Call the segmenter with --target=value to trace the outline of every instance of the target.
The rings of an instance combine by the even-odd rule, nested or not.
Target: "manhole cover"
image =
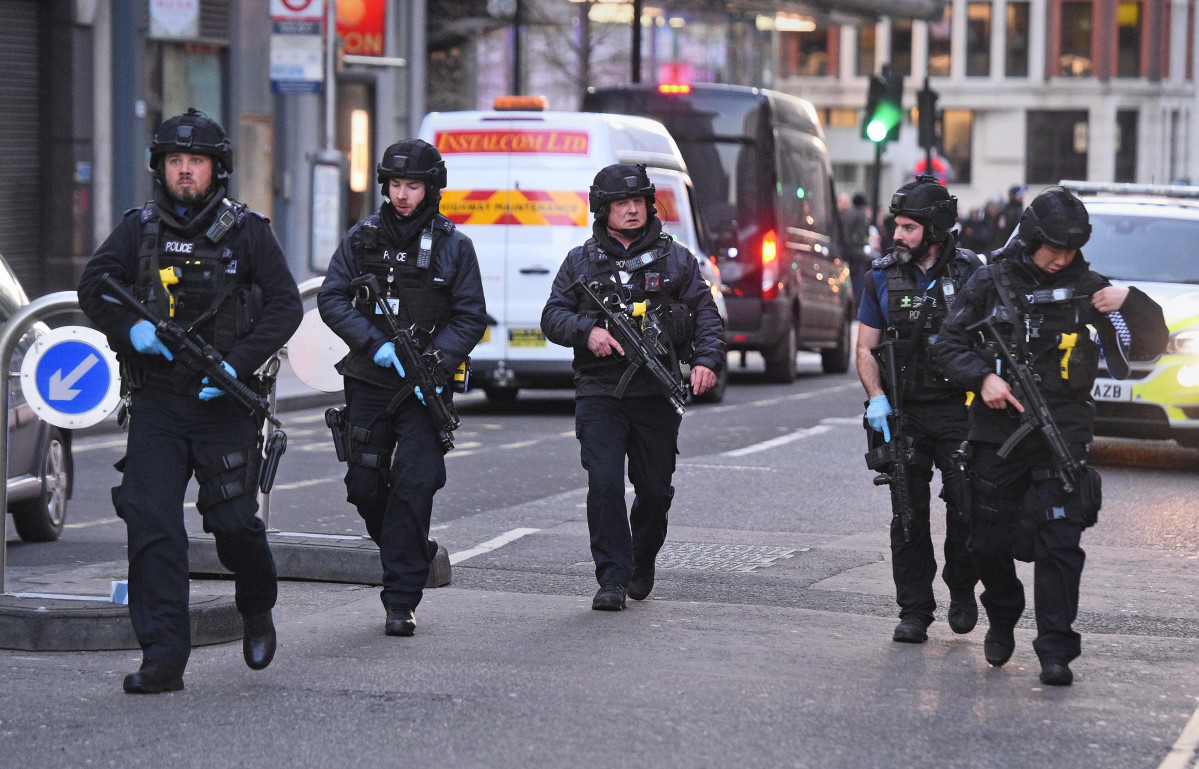
[[[772,564],[777,561],[807,550],[807,548],[796,549],[792,548],[742,545],[666,542],[660,551],[656,561],[657,569],[685,569],[734,572],[746,572]]]

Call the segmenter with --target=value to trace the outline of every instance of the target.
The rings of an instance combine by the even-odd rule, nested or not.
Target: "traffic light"
[[[936,106],[939,94],[930,88],[926,79],[924,88],[917,93],[918,122],[919,146],[926,149],[934,149],[938,143],[938,115]]]
[[[903,76],[899,75],[881,74],[872,76],[869,81],[866,107],[862,125],[861,137],[877,144],[897,140],[903,116],[902,106]]]

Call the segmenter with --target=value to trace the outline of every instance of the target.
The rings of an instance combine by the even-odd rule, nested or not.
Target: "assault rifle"
[[[106,289],[104,297],[122,305],[135,314],[155,325],[157,335],[182,365],[204,374],[212,385],[218,387],[253,414],[266,419],[276,427],[281,427],[281,423],[271,412],[269,400],[256,392],[232,375],[221,365],[222,357],[220,353],[193,331],[186,329],[169,319],[159,319],[106,272],[100,279]]]
[[[905,543],[910,541],[913,511],[911,503],[908,472],[914,453],[908,440],[906,419],[902,403],[902,387],[900,358],[905,356],[910,344],[898,339],[889,338],[870,350],[878,363],[887,389],[886,394],[892,408],[889,427],[892,440],[869,450],[865,456],[868,469],[881,471],[874,479],[874,485],[889,485],[893,512],[899,519]],[[872,437],[875,431],[867,424],[868,436]]]
[[[616,336],[622,348],[628,365],[617,385],[615,392],[616,397],[622,397],[630,381],[639,369],[644,368],[665,389],[668,400],[679,415],[683,415],[686,411],[684,403],[689,394],[689,388],[668,370],[658,357],[670,355],[670,350],[661,343],[662,330],[656,315],[638,302],[631,309],[621,300],[618,294],[612,294],[605,300],[598,295],[596,288],[600,285],[597,280],[589,283],[580,277],[575,283],[598,305],[608,322],[607,329]],[[640,331],[633,321],[633,315],[644,316],[644,321]]]
[[[374,303],[378,313],[384,317],[391,331],[390,341],[394,344],[397,357],[404,370],[405,386],[392,402],[396,404],[419,386],[425,404],[432,413],[438,439],[443,449],[447,452],[453,449],[453,431],[460,427],[460,420],[453,404],[442,399],[437,391],[448,384],[441,351],[436,349],[424,353],[416,335],[419,330],[414,327],[402,328],[387,298],[380,293],[377,279],[372,273],[355,278],[350,285],[366,300],[359,303],[369,306]]]
[[[206,376],[210,384],[219,388],[254,415],[268,421],[275,428],[281,428],[281,423],[272,412],[270,401],[230,374],[221,364],[223,359],[220,353],[193,331],[182,327],[169,318],[159,319],[110,275],[106,273],[100,278],[105,290],[102,298],[121,304],[140,317],[154,324],[158,336],[177,359],[177,363]],[[274,429],[267,440],[264,461],[259,471],[258,486],[262,494],[270,494],[280,459],[287,447],[287,435],[280,429]],[[278,366],[277,356],[266,374],[267,387],[272,389]]]
[[[1066,493],[1072,493],[1086,471],[1083,463],[1073,457],[1039,386],[1039,378],[1029,365],[1019,360],[994,324],[993,319],[989,316],[970,326],[968,330],[982,330],[985,343],[994,347],[1002,362],[1011,373],[1018,392],[1016,396],[1024,407],[1019,428],[1007,438],[997,452],[1001,458],[1006,458],[1024,438],[1036,430],[1041,431],[1054,459],[1055,470]],[[1027,351],[1022,350],[1022,355],[1027,356]]]

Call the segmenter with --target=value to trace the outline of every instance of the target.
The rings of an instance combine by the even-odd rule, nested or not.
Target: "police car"
[[[1061,185],[1080,196],[1087,208],[1093,232],[1082,252],[1094,270],[1108,277],[1117,286],[1135,285],[1161,305],[1171,334],[1165,353],[1153,361],[1133,362],[1132,372],[1126,380],[1111,379],[1102,365],[1092,393],[1097,409],[1096,434],[1147,439],[1173,439],[1185,446],[1199,448],[1199,259],[1195,259],[1194,244],[1199,242],[1199,186],[1112,184],[1065,181]]]

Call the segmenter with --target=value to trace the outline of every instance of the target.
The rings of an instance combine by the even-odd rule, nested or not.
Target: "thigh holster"
[[[196,469],[195,475],[200,487],[196,506],[202,511],[220,502],[230,500],[253,492],[256,487],[261,456],[257,450],[241,449],[220,457],[216,462]]]
[[[356,426],[350,426],[349,430],[350,442],[349,463],[372,469],[386,469],[390,467],[392,451],[391,447],[372,441],[372,430]]]

